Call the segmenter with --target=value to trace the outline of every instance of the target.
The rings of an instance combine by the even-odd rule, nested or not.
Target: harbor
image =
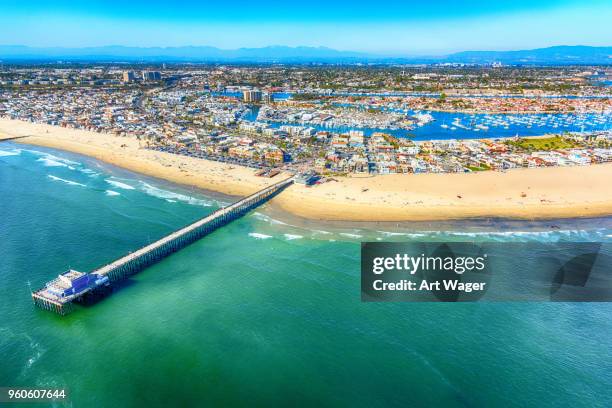
[[[355,112],[380,111],[394,114],[393,120],[376,120],[369,122],[355,120],[355,114],[347,115],[345,120],[338,119],[315,108],[293,109],[280,115],[269,114],[260,115],[261,109],[257,107],[251,108],[251,112],[242,118],[243,122],[252,124],[257,128],[263,129],[268,128],[283,130],[298,126],[305,131],[343,133],[360,130],[366,136],[382,132],[396,137],[419,141],[456,139],[457,140],[490,138],[495,139],[502,138],[539,136],[548,134],[608,132],[612,127],[612,117],[609,112],[569,113],[476,113],[433,111],[429,110],[417,111],[404,107],[372,105],[354,105]]]
[[[139,72],[114,67],[105,71],[19,70],[11,71],[10,87],[0,89],[0,119],[88,132],[92,140],[109,135],[137,141],[139,148],[239,166],[262,175],[270,168],[292,172],[314,169],[324,178],[342,175],[424,173],[467,173],[476,171],[553,166],[591,165],[610,161],[610,144],[612,140],[612,107],[608,89],[589,79],[594,73],[605,77],[605,72],[559,68],[552,77],[547,71],[507,72],[487,68],[446,70],[440,67],[431,67],[426,74],[417,69],[390,70],[381,68],[363,71],[333,70],[324,90],[317,70],[288,69],[288,80],[275,68],[248,67],[198,70],[183,67],[154,71],[144,69]],[[374,87],[372,76],[386,79]],[[545,142],[532,141],[534,136]]]

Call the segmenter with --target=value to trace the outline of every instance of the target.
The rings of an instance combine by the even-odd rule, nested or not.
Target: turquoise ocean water
[[[29,293],[68,267],[88,271],[198,218],[230,201],[120,170],[77,155],[36,147],[5,143],[0,148],[0,386],[67,387],[71,395],[68,407],[194,406],[273,406],[279,404],[331,406],[559,407],[612,407],[612,304],[492,303],[458,304],[360,303],[359,244],[362,240],[405,240],[588,241],[612,240],[611,219],[558,221],[554,230],[548,223],[476,222],[390,226],[306,225],[278,215],[269,205],[233,223],[137,275],[95,306],[81,307],[65,318],[33,308]]]

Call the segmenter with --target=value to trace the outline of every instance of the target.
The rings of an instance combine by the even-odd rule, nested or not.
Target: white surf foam
[[[111,179],[105,179],[106,182],[118,188],[128,190],[134,190],[135,188],[136,187]]]
[[[248,235],[256,239],[267,239],[272,238],[272,236],[264,234],[258,233],[249,233]]]
[[[44,166],[49,167],[68,167],[68,165],[63,163],[59,161],[54,160],[50,158],[46,158],[42,157],[44,158],[40,158],[36,161],[43,163]]]
[[[52,175],[48,175],[49,178],[56,181],[60,181],[70,185],[75,185],[79,186],[86,187],[86,185],[74,181],[68,180]]]
[[[350,238],[359,239],[357,238],[362,238],[363,236],[358,234],[346,233],[339,233],[339,235]]]
[[[47,153],[34,150],[30,150],[25,149],[25,150],[36,155],[40,157],[39,161],[43,161],[43,162],[47,161],[47,160],[51,162],[60,163],[66,166],[79,166],[82,164],[75,161],[60,157]]]
[[[565,240],[588,241],[598,237],[603,237],[603,229],[596,229],[594,230],[555,230],[533,231],[482,231],[478,232],[458,231],[423,231],[422,234],[430,237],[451,238],[456,237],[460,238],[467,237],[471,239],[481,240],[504,241],[511,240],[515,238],[525,241],[544,242],[557,242],[561,240]]]
[[[290,225],[286,223],[275,219],[263,214],[259,213],[254,213],[253,216],[254,217],[260,220],[271,223],[271,224],[286,225]]]
[[[377,231],[385,237],[404,237],[415,238],[419,238],[427,236],[428,235],[424,233],[408,232],[395,232],[381,231]]]
[[[12,150],[13,151],[0,150],[0,157],[16,156],[20,155],[21,151],[16,149]]]
[[[283,235],[286,239],[287,240],[292,240],[301,239],[304,237],[300,235],[291,234],[287,234],[287,233]]]
[[[120,193],[112,190],[106,190],[105,192],[107,196],[117,196],[121,195]]]
[[[25,369],[29,369],[30,368],[39,360],[43,353],[41,350],[36,350],[34,355],[29,358],[26,364]]]
[[[212,203],[204,200],[173,192],[161,189],[141,181],[141,183],[145,192],[150,195],[167,200],[176,200],[188,203],[188,204],[197,205],[208,207],[212,206]]]
[[[89,176],[90,177],[96,177],[101,174],[90,169],[86,168],[80,168],[79,171]]]

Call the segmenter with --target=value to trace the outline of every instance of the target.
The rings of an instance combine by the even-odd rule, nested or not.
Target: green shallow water
[[[612,321],[612,305],[531,303],[469,304],[360,303],[360,240],[408,240],[473,239],[509,241],[518,240],[611,240],[610,219],[565,224],[560,230],[539,232],[501,226],[480,231],[459,223],[448,231],[423,230],[400,233],[342,227],[301,227],[276,220],[263,209],[246,216],[137,275],[96,305],[81,308],[64,318],[34,308],[28,294],[67,267],[88,271],[206,214],[221,205],[218,199],[118,170],[79,156],[38,148],[4,144],[0,146],[0,201],[3,215],[0,234],[0,386],[68,387],[71,407],[194,406],[271,406],[275,405],[360,406],[538,407],[545,406],[604,407],[612,405]]]

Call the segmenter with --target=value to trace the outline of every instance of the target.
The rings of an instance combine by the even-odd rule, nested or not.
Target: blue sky
[[[256,1],[160,1],[154,0],[24,1],[2,0],[0,15],[0,44],[75,47],[108,45],[157,46],[209,45],[221,48],[257,47],[270,45],[309,46],[325,46],[337,49],[373,52],[385,54],[437,54],[465,50],[500,50],[534,48],[555,45],[612,45],[612,0],[561,1],[475,0],[412,1],[408,0],[364,1],[360,0]]]

